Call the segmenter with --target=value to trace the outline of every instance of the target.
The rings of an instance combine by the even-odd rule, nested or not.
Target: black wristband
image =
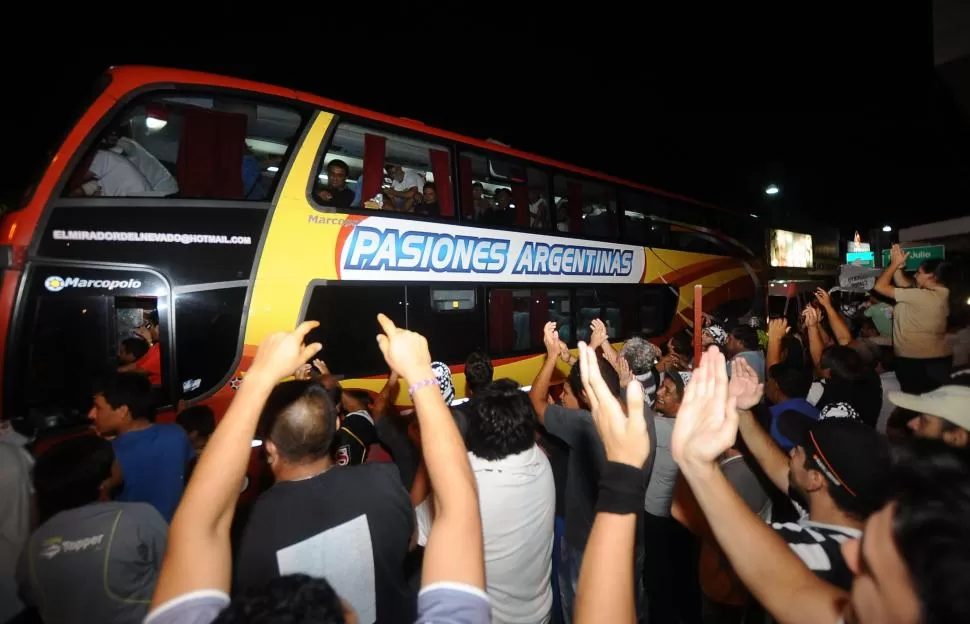
[[[607,462],[600,477],[598,498],[595,511],[616,514],[627,514],[640,512],[644,507],[646,485],[643,472],[639,469],[626,464],[615,462]]]

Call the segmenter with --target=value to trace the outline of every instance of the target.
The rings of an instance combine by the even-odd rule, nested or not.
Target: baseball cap
[[[449,367],[445,363],[438,361],[431,362],[432,371],[437,381],[441,395],[446,404],[450,404],[455,399],[455,390],[451,372]]]
[[[970,430],[970,387],[958,385],[946,385],[927,393],[921,394],[910,394],[899,391],[890,392],[888,398],[896,406],[914,411],[920,414],[926,414],[939,417],[965,430]]]
[[[839,488],[858,501],[871,513],[880,508],[885,502],[885,478],[891,467],[891,456],[887,439],[870,426],[851,418],[830,418],[816,421],[794,411],[786,411],[779,415],[778,422],[779,431],[796,445],[802,447],[819,470],[833,486]]]

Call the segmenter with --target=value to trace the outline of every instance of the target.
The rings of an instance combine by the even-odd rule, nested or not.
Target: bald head
[[[324,388],[314,381],[288,381],[277,386],[268,398],[261,417],[261,428],[264,437],[274,444],[281,459],[292,464],[311,462],[326,457],[329,453],[336,427],[336,411],[333,403]]]

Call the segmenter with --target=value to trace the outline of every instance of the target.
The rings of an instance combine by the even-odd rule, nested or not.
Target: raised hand
[[[383,333],[377,335],[377,341],[380,349],[389,367],[410,383],[432,378],[431,361],[426,338],[420,334],[396,327],[392,320],[383,314],[378,314],[377,319],[383,329]]]
[[[550,321],[545,323],[543,330],[543,341],[546,348],[548,357],[552,359],[559,357],[562,351],[560,345],[562,344],[557,331],[557,323]]]
[[[903,251],[899,244],[894,244],[891,249],[891,262],[893,266],[900,268],[904,266],[908,257],[908,252]]]
[[[608,341],[608,332],[606,327],[602,320],[597,318],[590,323],[591,335],[589,345],[589,347],[595,350]]]
[[[727,410],[728,384],[724,355],[713,346],[703,355],[700,365],[694,369],[691,379],[685,390],[684,397],[676,418],[671,441],[671,451],[676,462],[682,467],[713,467],[722,453],[733,446],[737,434],[738,418],[736,410]],[[736,400],[731,398],[732,407]]]
[[[324,361],[316,357],[312,362],[312,366],[322,375],[329,375],[330,371]]]
[[[296,369],[293,375],[295,379],[302,381],[311,379],[311,366],[309,363],[305,363]]]
[[[616,366],[615,368],[618,375],[621,388],[627,388],[629,384],[633,382],[635,378],[625,357],[619,356],[615,358],[616,362]]]
[[[262,375],[274,381],[293,375],[295,371],[322,349],[322,343],[303,344],[307,334],[320,324],[316,321],[305,321],[291,332],[280,332],[269,335],[260,345],[246,377]]]
[[[742,358],[736,358],[731,361],[732,373],[728,389],[728,395],[736,400],[738,408],[747,410],[760,403],[764,393],[764,384],[760,383],[756,371]]]
[[[819,324],[821,316],[818,310],[811,306],[807,306],[802,312],[802,316],[806,327],[813,327]]]
[[[620,403],[611,393],[600,372],[597,352],[581,341],[579,344],[581,379],[590,404],[593,418],[603,443],[608,460],[626,464],[637,468],[641,468],[649,455],[650,441],[646,422],[644,416],[644,397],[641,385],[635,380],[627,386],[627,415],[623,410]]]
[[[787,319],[783,318],[779,318],[775,319],[770,319],[768,323],[768,334],[769,342],[773,342],[780,341],[790,330]]]
[[[826,290],[822,288],[817,288],[814,293],[815,297],[821,305],[827,308],[832,306],[830,294]]]

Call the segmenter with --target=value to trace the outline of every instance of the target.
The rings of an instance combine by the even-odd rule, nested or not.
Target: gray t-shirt
[[[586,410],[571,410],[558,405],[548,405],[544,417],[544,426],[549,433],[559,438],[569,446],[568,466],[565,490],[565,542],[572,547],[583,551],[595,518],[595,508],[598,497],[600,473],[606,462],[605,450],[590,412]],[[650,439],[651,451],[643,470],[645,479],[649,479],[656,464],[658,434],[655,428],[655,421],[664,420],[655,416],[653,411],[646,406],[644,411]]]
[[[679,469],[672,456],[670,445],[675,419],[659,415],[655,418],[656,438],[656,446],[654,467],[646,490],[644,508],[647,513],[659,517],[669,517],[671,513],[671,508],[675,485],[679,474]]]
[[[37,528],[28,540],[18,564],[18,582],[28,603],[36,605],[44,621],[65,623],[76,622],[123,623],[140,621],[147,613],[167,543],[168,526],[157,510],[149,504],[132,502],[106,502],[91,504],[59,513]]]

